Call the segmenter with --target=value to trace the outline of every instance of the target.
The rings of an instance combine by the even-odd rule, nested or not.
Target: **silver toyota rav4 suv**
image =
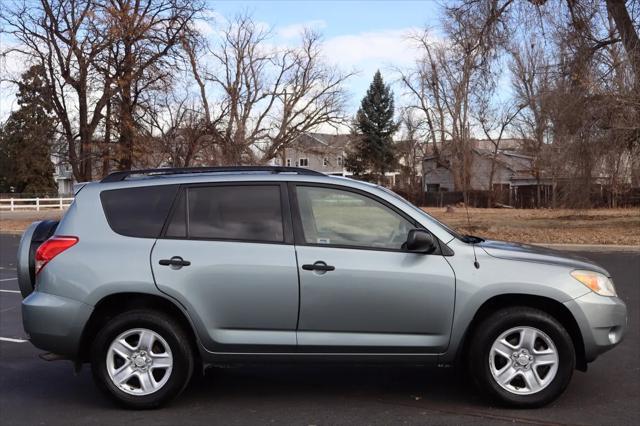
[[[600,354],[619,344],[626,330],[626,305],[617,297],[609,272],[589,261],[539,247],[486,240],[457,233],[392,192],[375,185],[296,168],[274,167],[161,169],[114,173],[99,182],[85,184],[60,222],[34,222],[23,235],[17,257],[24,326],[34,346],[80,364],[90,362],[96,383],[108,394],[130,408],[156,407],[175,397],[186,387],[193,372],[218,363],[293,360],[414,363],[446,365],[461,362],[484,392],[501,402],[522,407],[540,406],[553,400],[565,390],[575,368],[582,370]]]

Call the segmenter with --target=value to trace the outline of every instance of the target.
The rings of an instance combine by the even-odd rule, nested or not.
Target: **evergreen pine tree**
[[[37,66],[33,66],[22,75],[18,87],[17,100],[19,108],[12,112],[0,129],[0,192],[7,192],[12,191],[39,194],[55,192],[56,186],[53,177],[54,170],[50,155],[50,143],[55,131],[54,121],[44,100],[43,93],[47,88],[46,83],[42,77],[42,69]]]
[[[352,147],[345,161],[346,168],[358,176],[364,176],[368,175],[374,180],[382,182],[385,172],[392,170],[396,163],[393,136],[399,126],[394,120],[394,103],[393,94],[388,86],[384,84],[380,71],[377,71],[369,88],[366,95],[362,100],[354,122],[354,135]]]

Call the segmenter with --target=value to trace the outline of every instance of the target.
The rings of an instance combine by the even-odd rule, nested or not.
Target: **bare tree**
[[[100,0],[104,13],[104,28],[109,37],[110,54],[109,58],[114,80],[117,109],[118,139],[119,151],[118,165],[120,169],[129,169],[133,166],[135,149],[134,144],[137,129],[136,114],[142,100],[154,90],[161,90],[171,83],[175,70],[176,56],[182,53],[180,47],[198,14],[203,9],[199,1],[185,0]]]
[[[516,105],[513,100],[492,102],[491,95],[491,91],[486,91],[483,97],[482,95],[478,102],[475,118],[480,125],[484,136],[492,145],[491,160],[491,164],[488,183],[489,193],[487,207],[492,207],[494,202],[495,193],[494,188],[494,180],[503,138],[517,116],[526,104]]]
[[[610,44],[622,42],[635,77],[635,90],[640,89],[640,39],[638,33],[637,0],[606,0],[604,4],[597,0],[563,0],[569,19],[568,23],[579,37],[595,51],[603,48]],[[526,13],[522,15],[522,6],[528,13],[532,13],[532,8],[517,2],[507,1],[501,4],[496,0],[463,0],[454,8],[465,14],[479,6],[493,8],[496,12],[495,19],[509,19],[508,15],[520,12],[520,20]],[[602,7],[606,8],[607,17],[614,25],[613,31],[609,32],[607,37],[599,37],[593,30],[597,27],[589,26],[589,21],[585,19],[585,13]],[[537,8],[539,13],[543,13],[544,7],[556,7],[559,3],[546,0],[528,0],[529,5]],[[559,10],[562,15],[566,10]],[[522,23],[522,20],[514,22]]]
[[[509,66],[511,74],[514,101],[523,106],[520,110],[515,122],[520,134],[525,142],[524,149],[526,153],[534,157],[532,172],[537,181],[536,198],[536,205],[541,208],[541,181],[543,169],[548,168],[549,164],[545,162],[545,145],[551,142],[550,137],[552,105],[551,107],[552,74],[551,65],[547,59],[545,52],[534,44],[513,46],[510,50],[511,60]]]
[[[471,2],[445,7],[443,24],[447,38],[446,42],[437,42],[426,32],[414,38],[422,51],[422,56],[413,72],[406,74],[402,79],[415,99],[414,107],[421,110],[430,128],[434,146],[438,146],[436,135],[440,135],[440,142],[448,147],[447,159],[454,178],[454,185],[456,190],[465,192],[469,189],[472,157],[471,152],[471,107],[481,83],[487,79],[491,71],[490,66],[498,48],[506,41],[506,28],[502,18],[503,12],[510,4],[511,0],[503,1],[491,1]]]
[[[511,122],[525,140],[525,150],[534,157],[533,173],[537,181],[536,203],[540,207],[543,176],[551,176],[556,204],[556,185],[561,179],[565,203],[576,205],[589,203],[588,190],[607,181],[613,198],[635,176],[640,176],[640,160],[635,158],[640,144],[640,103],[635,62],[638,54],[637,37],[638,8],[632,2],[583,0],[514,2],[490,0],[462,0],[445,8],[445,40],[440,43],[425,33],[416,38],[423,55],[416,68],[401,77],[414,99],[413,107],[420,110],[431,131],[431,139],[435,146],[448,147],[447,158],[457,190],[465,191],[470,168],[468,140],[475,123],[490,141],[498,135],[505,122]],[[513,103],[523,108],[515,117],[492,102],[484,102],[484,115],[468,120],[470,105],[488,91],[483,82],[492,82],[494,57],[502,52],[501,47],[507,47],[511,58],[509,69],[512,75]]]
[[[41,66],[45,69],[50,101],[60,126],[61,132],[66,142],[69,161],[76,179],[80,181],[91,180],[93,168],[93,137],[102,117],[102,112],[111,94],[111,80],[101,78],[93,66],[94,61],[108,48],[108,41],[104,33],[96,28],[95,9],[98,3],[94,0],[40,0],[39,4],[14,3],[5,9],[5,13],[0,16],[3,23],[3,32],[14,38],[18,44],[2,51],[2,55],[19,54],[21,60]]]
[[[223,164],[264,163],[276,157],[283,149],[300,135],[324,125],[335,125],[345,122],[344,110],[345,94],[342,84],[353,74],[341,72],[323,62],[320,39],[317,33],[306,31],[302,34],[302,45],[297,48],[278,49],[269,46],[269,32],[257,26],[249,16],[243,15],[238,17],[226,27],[219,43],[208,49],[211,56],[211,64],[197,63],[200,56],[196,50],[204,48],[195,44],[182,43],[188,54],[194,78],[198,85],[207,121],[213,129],[219,152],[219,162]],[[217,96],[216,103],[210,101]]]
[[[553,145],[565,155],[561,166],[563,175],[570,178],[565,185],[564,202],[575,207],[585,207],[592,204],[591,196],[600,196],[595,187],[603,188],[608,177],[610,191],[617,192],[618,173],[620,169],[612,159],[629,157],[640,140],[640,127],[638,123],[640,99],[634,90],[635,78],[630,61],[620,61],[616,29],[605,10],[597,3],[582,2],[570,5],[570,22],[560,22],[556,30],[555,44],[558,54],[557,74],[553,80],[552,105]]]
[[[529,2],[511,2],[498,10],[504,20],[512,20],[511,26],[522,25],[528,16],[532,14],[543,17],[539,22],[552,21],[568,39],[575,49],[580,44],[580,56],[584,63],[612,45],[619,44],[623,46],[631,72],[633,81],[630,88],[630,94],[636,107],[635,130],[640,134],[640,103],[640,38],[637,31],[640,26],[640,9],[636,0],[607,0],[603,3],[597,0],[565,0],[561,2],[550,2],[546,0],[529,0]],[[492,4],[496,0],[462,0],[458,7],[463,10],[471,9],[479,4]],[[635,137],[640,140],[640,136]]]
[[[207,157],[206,153],[214,142],[213,137],[209,134],[205,120],[199,106],[198,99],[193,97],[185,90],[174,90],[154,96],[154,102],[141,117],[140,122],[143,126],[143,136],[148,142],[147,152],[144,158],[152,162],[143,166],[156,167],[162,166],[179,167],[186,167],[209,162],[213,159]]]
[[[133,162],[136,131],[137,111],[143,101],[148,100],[153,90],[164,88],[172,82],[173,55],[181,52],[180,43],[201,7],[199,3],[188,0],[40,0],[38,4],[13,2],[2,15],[3,31],[18,42],[5,50],[1,54],[20,54],[23,60],[41,65],[45,69],[51,104],[59,123],[60,131],[66,142],[66,150],[76,180],[91,180],[98,169],[94,163],[95,157],[102,157],[101,173],[107,173],[113,156],[118,161],[120,168],[130,168]],[[119,149],[114,151],[110,141],[113,136],[117,136]],[[105,133],[102,138],[95,136],[100,129]]]
[[[412,96],[413,102],[409,105],[408,110],[417,110],[423,118],[428,130],[429,140],[431,140],[434,154],[438,156],[440,146],[444,144],[450,134],[447,129],[445,123],[447,115],[441,95],[442,95],[441,87],[442,85],[439,70],[439,62],[437,58],[444,55],[444,47],[433,42],[430,30],[426,30],[421,33],[411,35],[410,39],[416,43],[417,48],[422,50],[424,56],[416,63],[416,68],[407,72],[399,70],[402,82]]]
[[[425,120],[419,118],[417,112],[412,108],[404,108],[401,114],[400,125],[402,135],[400,141],[396,142],[396,152],[401,172],[401,176],[404,181],[402,186],[397,188],[405,193],[415,203],[420,202],[424,191],[422,175],[422,161],[427,153],[427,142],[429,138],[431,130]]]

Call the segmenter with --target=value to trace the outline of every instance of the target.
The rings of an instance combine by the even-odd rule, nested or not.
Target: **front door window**
[[[415,228],[413,224],[389,208],[377,201],[354,192],[322,187],[297,186],[297,195],[305,243],[312,244],[401,250],[410,229]]]

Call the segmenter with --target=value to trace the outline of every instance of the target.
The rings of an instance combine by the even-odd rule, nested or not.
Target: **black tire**
[[[120,404],[128,408],[139,409],[148,409],[160,407],[179,395],[186,387],[192,375],[194,367],[194,356],[192,347],[188,336],[180,325],[171,317],[156,311],[142,309],[125,312],[111,319],[97,334],[91,348],[91,362],[94,379],[100,389]],[[152,330],[163,338],[170,348],[173,359],[173,364],[169,378],[163,386],[153,393],[146,395],[131,395],[118,388],[110,378],[107,368],[107,355],[110,345],[120,334],[130,330],[139,328]]]
[[[471,340],[467,359],[469,370],[480,390],[500,403],[510,406],[522,408],[531,408],[543,406],[558,398],[567,387],[571,379],[576,362],[575,349],[571,338],[564,327],[553,317],[545,312],[537,309],[521,306],[502,309],[497,311],[485,319],[477,326]],[[518,327],[532,327],[545,333],[552,341],[556,348],[559,361],[557,371],[554,378],[541,390],[536,393],[524,395],[514,393],[504,388],[493,378],[490,365],[490,359],[491,347],[498,337],[509,330]]]

